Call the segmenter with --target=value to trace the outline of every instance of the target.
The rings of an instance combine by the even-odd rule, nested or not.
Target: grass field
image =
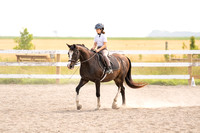
[[[108,49],[111,50],[164,50],[166,40],[168,43],[168,48],[171,50],[182,50],[183,41],[189,49],[190,42],[188,38],[133,38],[108,38]],[[36,37],[33,41],[36,47],[36,50],[64,50],[68,49],[65,44],[85,44],[89,48],[91,48],[93,44],[93,39],[91,38],[44,38],[46,37],[40,38]],[[157,75],[166,74],[164,75],[170,74],[168,75],[184,74],[182,75],[188,74],[186,66],[182,68],[178,67],[163,68],[155,67],[157,68],[144,67],[146,68],[141,67],[139,68],[137,67],[132,69],[132,75]],[[53,67],[4,67],[0,66],[0,73],[7,74],[7,73],[12,74],[17,74],[15,73],[22,74],[55,74],[57,68]],[[127,55],[131,60],[133,62],[164,62],[164,55],[142,55],[142,59],[139,55]],[[21,79],[0,79],[0,83],[35,83],[55,83],[55,80],[48,80],[26,79],[27,80]],[[8,38],[5,37],[3,38],[0,37],[0,49],[8,50],[12,48],[17,45],[14,41],[12,37]],[[145,80],[152,84],[169,84],[173,85],[180,84],[187,84],[187,80]],[[16,61],[16,57],[15,54],[0,54],[0,61],[5,61],[9,62]],[[75,70],[70,71],[65,67],[61,67],[61,74],[72,74]],[[194,67],[193,72],[196,76],[200,71],[200,67]],[[67,55],[61,55],[61,61],[68,61]],[[200,46],[200,41],[196,39],[196,45]],[[183,55],[174,55],[178,58],[182,58]],[[67,83],[67,80],[61,80],[62,83]],[[80,73],[77,70],[76,74]],[[197,81],[199,84],[200,82],[198,79]]]

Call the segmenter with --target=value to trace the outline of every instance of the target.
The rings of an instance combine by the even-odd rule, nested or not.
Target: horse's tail
[[[132,80],[131,73],[131,62],[129,58],[127,56],[127,58],[129,62],[129,69],[127,74],[125,78],[126,83],[129,87],[134,88],[140,88],[145,86],[149,83],[136,83]]]

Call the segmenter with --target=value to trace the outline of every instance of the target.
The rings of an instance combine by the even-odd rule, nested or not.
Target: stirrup
[[[107,71],[106,69],[106,73],[111,74],[109,73],[113,73],[113,71],[110,67]]]

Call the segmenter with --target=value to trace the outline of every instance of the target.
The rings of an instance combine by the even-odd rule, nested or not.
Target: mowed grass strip
[[[186,67],[132,67],[131,73],[133,74],[131,75],[187,75],[188,73],[188,68]],[[0,66],[0,74],[56,74],[56,67],[48,66],[11,66]],[[66,67],[60,67],[61,69],[61,74],[65,75],[68,74],[68,75],[75,74],[79,74],[79,67],[77,66],[72,70],[71,70]],[[199,75],[200,69],[200,67],[193,67],[192,69],[193,75]]]

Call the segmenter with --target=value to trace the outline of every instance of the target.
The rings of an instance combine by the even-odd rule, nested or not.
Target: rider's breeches
[[[111,66],[110,61],[108,57],[108,51],[109,50],[105,49],[100,51],[104,57],[105,60],[108,67],[110,67]]]

